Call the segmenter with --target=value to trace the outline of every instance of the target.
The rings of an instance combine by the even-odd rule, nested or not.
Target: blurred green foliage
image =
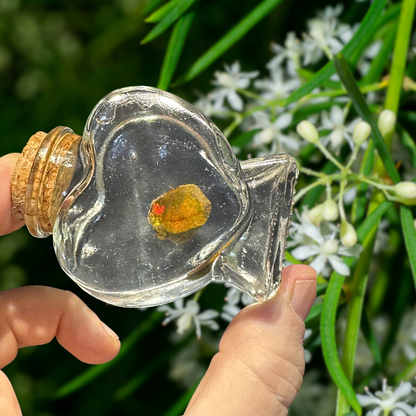
[[[40,130],[47,132],[58,125],[69,126],[80,135],[90,111],[101,98],[114,89],[131,85],[157,85],[162,64],[172,28],[147,44],[141,45],[141,41],[155,25],[144,23],[143,9],[148,2],[141,0],[117,0],[101,2],[96,0],[26,0],[0,0],[0,155],[21,150],[31,135]],[[22,349],[16,360],[4,369],[14,386],[25,416],[77,415],[161,415],[171,409],[170,415],[180,415],[189,396],[188,391],[168,378],[169,363],[175,350],[171,348],[170,331],[160,329],[161,316],[155,318],[151,311],[121,309],[106,305],[85,294],[60,269],[54,254],[51,239],[35,240],[23,229],[0,239],[0,290],[26,285],[45,285],[73,291],[111,327],[118,333],[122,342],[129,340],[129,348],[116,363],[90,379],[86,385],[69,395],[58,399],[56,395],[60,388],[92,367],[78,361],[54,341],[49,345]],[[195,90],[208,92],[213,71],[220,68],[223,62],[240,61],[245,71],[262,69],[272,55],[269,46],[271,41],[282,43],[287,32],[294,30],[299,34],[305,30],[305,20],[331,1],[285,0],[211,66],[191,82],[171,91],[191,102],[196,100]],[[255,0],[200,0],[174,77],[187,70],[198,58],[259,3]],[[203,306],[220,310],[225,291],[221,285],[210,285],[201,302]],[[362,19],[367,9],[367,4],[346,1],[347,20]],[[203,338],[198,348],[207,366],[219,340]],[[141,331],[152,315],[154,320]]]

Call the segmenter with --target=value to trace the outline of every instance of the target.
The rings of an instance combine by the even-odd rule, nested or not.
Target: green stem
[[[385,103],[385,108],[390,110],[397,114],[405,69],[410,38],[415,11],[416,5],[416,0],[403,0],[395,43],[393,57],[390,74],[390,80]],[[393,135],[392,131],[385,139],[387,145],[390,149]]]
[[[329,152],[319,140],[318,141],[319,142],[315,143],[315,144],[318,149],[323,153],[326,158],[330,161],[342,171],[346,168]]]
[[[295,204],[308,192],[312,189],[320,185],[326,184],[324,183],[327,182],[323,179],[314,182],[301,190],[297,193],[295,195],[293,199]]]
[[[347,322],[347,326],[345,334],[343,353],[341,363],[348,381],[352,384],[353,380],[355,359],[357,345],[365,293],[367,285],[369,268],[373,253],[374,242],[378,227],[378,223],[366,237],[363,243],[364,249],[360,256],[349,288],[350,298],[348,303]],[[350,405],[340,391],[338,395],[336,416],[342,416],[350,410]],[[379,193],[370,204],[368,211],[368,216],[380,205],[382,196]]]

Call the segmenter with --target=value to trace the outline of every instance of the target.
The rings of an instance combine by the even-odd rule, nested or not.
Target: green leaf
[[[335,334],[336,315],[340,296],[345,278],[334,271],[330,278],[324,301],[321,317],[321,324],[322,350],[324,359],[331,376],[341,392],[353,409],[360,415],[362,411],[361,406],[356,398],[354,390],[349,381],[343,369],[338,356]],[[374,233],[378,225],[376,218],[381,219],[383,209],[387,209],[385,204],[382,210],[381,210],[375,209],[358,229],[357,234],[362,241],[366,241],[366,236]],[[354,262],[353,258],[344,258],[344,262],[349,266]],[[369,228],[371,232],[365,234]],[[368,226],[372,224],[372,228]]]
[[[174,8],[181,0],[172,0],[167,3],[158,9],[145,19],[145,22],[150,23],[157,23],[170,14],[170,13]]]
[[[357,399],[353,388],[347,378],[342,367],[338,356],[335,335],[336,313],[345,277],[333,272],[330,278],[323,305],[320,328],[322,343],[322,351],[327,368],[335,383],[355,411],[360,415],[362,414],[362,409]],[[347,259],[347,264],[352,262],[352,259]]]
[[[359,28],[347,45],[343,48],[342,53],[349,59],[360,44],[367,44],[369,40],[374,34],[377,27],[377,21],[385,6],[387,0],[375,0],[361,23]],[[314,78],[307,82],[301,87],[287,98],[284,101],[281,106],[286,106],[299,100],[319,86],[331,76],[335,73],[334,63],[331,61],[326,64],[322,69],[317,72]]]
[[[412,25],[414,19],[416,4],[416,0],[403,0],[400,15],[396,39],[394,48],[393,59],[390,71],[390,79],[385,104],[385,108],[390,110],[397,114],[398,110],[400,96],[402,89],[403,76],[404,76],[410,39],[411,35]]]
[[[362,314],[361,328],[364,336],[367,342],[369,348],[373,355],[375,361],[380,367],[382,363],[382,355],[380,347],[371,328],[370,322],[366,312],[364,310]]]
[[[148,332],[153,329],[160,320],[162,315],[160,312],[154,311],[150,315],[145,317],[145,321],[129,334],[129,336],[122,342],[120,350],[117,356],[111,362],[90,367],[84,372],[59,388],[54,395],[54,398],[58,399],[69,395],[82,388],[104,373],[116,364],[132,349],[139,339],[143,337]]]
[[[339,54],[334,57],[334,61],[337,72],[349,95],[359,116],[371,126],[372,132],[371,136],[386,170],[390,177],[395,183],[400,182],[401,178],[396,168],[392,157],[374,119],[370,110],[367,105],[365,100],[342,54]]]
[[[365,217],[365,209],[367,202],[367,198],[366,194],[369,186],[365,183],[360,183],[357,187],[357,194],[355,199],[353,203],[351,216],[353,224],[357,227]],[[366,176],[370,176],[373,168],[375,154],[374,150],[375,150],[374,144],[371,140],[367,147],[360,169],[360,173]]]
[[[183,74],[174,82],[175,86],[183,84],[193,79],[217,59],[226,51],[240,39],[275,7],[283,1],[281,0],[264,0],[258,5],[244,18],[228,32],[206,52]]]
[[[175,25],[170,38],[168,46],[163,63],[158,84],[158,89],[167,90],[170,84],[178,63],[180,57],[191,25],[196,11],[190,10],[179,19]]]
[[[148,15],[148,14],[153,12],[157,7],[165,1],[166,0],[150,0],[143,10],[143,15]]]
[[[415,227],[413,221],[413,216],[410,208],[402,205],[400,207],[400,213],[404,240],[411,268],[414,281],[416,286],[416,232]]]
[[[372,230],[379,222],[382,217],[386,212],[393,204],[392,202],[388,201],[384,201],[368,216],[364,222],[357,231],[358,240],[363,243],[367,237],[372,231]]]
[[[382,46],[380,50],[376,56],[372,61],[369,69],[367,73],[362,80],[362,84],[365,85],[373,83],[379,80],[389,61],[389,57],[393,49],[394,43],[395,38],[397,30],[397,24],[393,23],[391,28],[388,32],[386,36],[383,40]]]
[[[306,319],[305,320],[305,324],[307,323],[321,314],[323,306],[323,303],[319,303],[314,305],[313,305]]]
[[[181,0],[177,1],[169,12],[148,34],[141,42],[141,44],[147,43],[154,39],[160,35],[172,25],[182,14],[186,12],[196,0]]]

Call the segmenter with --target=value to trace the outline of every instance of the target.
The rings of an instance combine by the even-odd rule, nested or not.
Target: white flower
[[[251,79],[256,77],[259,73],[258,71],[248,72],[240,72],[240,66],[239,62],[235,62],[231,66],[225,65],[226,72],[218,71],[214,73],[216,79],[212,84],[219,87],[209,94],[209,98],[213,100],[215,108],[222,108],[226,98],[232,108],[237,111],[242,111],[243,107],[243,101],[237,92],[238,89],[246,89],[249,85]]]
[[[219,117],[223,117],[230,111],[225,107],[221,107],[217,106],[217,108],[208,97],[198,92],[197,91],[197,96],[198,94],[199,98],[194,104],[194,106],[200,110],[202,112],[208,117],[216,116]],[[218,103],[218,105],[219,105],[224,103]]]
[[[291,151],[299,151],[300,144],[298,140],[292,136],[283,133],[281,132],[291,124],[293,117],[292,113],[282,113],[276,120],[272,122],[269,114],[263,111],[260,111],[253,114],[253,118],[255,119],[255,124],[251,126],[251,129],[260,129],[262,130],[254,135],[254,146],[260,146],[274,142],[276,151],[281,152],[286,150]]]
[[[298,78],[293,78],[285,81],[283,71],[281,68],[277,67],[270,70],[270,79],[258,80],[254,81],[254,87],[262,91],[261,96],[269,100],[273,100],[282,99],[288,96],[292,92],[299,88],[301,84]]]
[[[288,74],[293,76],[297,75],[296,70],[300,68],[300,59],[303,52],[302,44],[296,36],[294,32],[289,32],[284,43],[285,47],[283,47],[275,43],[272,43],[271,48],[276,55],[266,66],[268,68],[272,71],[273,70],[280,67],[285,59],[287,59],[286,67]]]
[[[255,302],[255,300],[247,294],[241,291],[229,283],[227,281],[224,285],[230,289],[227,292],[226,299],[225,297],[227,303],[223,306],[222,310],[221,317],[228,322],[229,322],[239,313],[241,309],[239,305],[241,301],[241,303],[246,306],[251,304]]]
[[[183,298],[174,302],[174,309],[168,305],[164,305],[157,308],[158,311],[166,313],[166,317],[161,324],[166,325],[173,320],[177,318],[177,333],[182,334],[191,327],[193,321],[196,328],[196,333],[198,340],[201,336],[201,325],[206,326],[213,330],[218,330],[220,325],[212,319],[219,317],[219,312],[212,310],[207,310],[199,314],[200,309],[200,305],[196,302],[192,300],[187,300],[185,308]]]
[[[309,225],[305,225],[305,234],[313,240],[313,243],[298,247],[291,252],[292,256],[298,260],[302,261],[308,259],[309,257],[316,256],[314,260],[309,264],[317,271],[318,274],[321,273],[328,262],[336,272],[347,277],[350,273],[349,268],[338,255],[353,257],[356,257],[362,250],[362,246],[358,245],[348,248],[339,245],[338,240],[335,239],[335,232],[330,235],[322,235],[321,228],[311,224]]]
[[[322,125],[320,130],[326,129],[333,130],[330,134],[322,139],[322,143],[326,146],[328,146],[338,153],[345,140],[347,141],[353,151],[354,146],[351,135],[353,131],[355,126],[360,120],[359,118],[354,119],[352,122],[347,125],[345,125],[344,115],[343,110],[338,106],[336,105],[331,108],[330,115],[325,111],[322,112]]]
[[[412,384],[409,382],[402,382],[394,392],[393,388],[387,385],[387,380],[383,379],[382,390],[378,391],[374,394],[369,391],[368,387],[365,388],[366,395],[357,394],[357,398],[362,407],[377,406],[371,411],[366,413],[367,416],[378,416],[381,414],[384,416],[390,415],[390,413],[394,416],[416,416],[416,407],[413,407],[406,403],[410,395],[412,391]],[[403,399],[407,400],[405,401],[398,401]]]
[[[341,51],[343,44],[337,37],[337,23],[336,19],[326,20],[320,18],[316,18],[308,21],[309,31],[309,36],[305,37],[305,40],[303,44],[304,51],[304,61],[303,63],[305,66],[318,61],[322,58],[324,52],[329,57]]]

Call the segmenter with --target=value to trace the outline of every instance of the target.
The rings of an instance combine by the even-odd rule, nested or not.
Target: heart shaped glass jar
[[[196,108],[172,94],[151,87],[129,87],[112,92],[100,101],[89,116],[82,138],[66,127],[57,127],[48,134],[40,132],[31,137],[18,162],[12,181],[12,210],[15,221],[24,221],[32,235],[43,238],[53,233],[54,248],[61,267],[81,288],[100,300],[122,307],[149,307],[171,302],[197,291],[213,280],[227,280],[259,301],[263,301],[275,293],[280,281],[297,171],[295,161],[286,154],[238,162],[229,144],[217,127]]]

